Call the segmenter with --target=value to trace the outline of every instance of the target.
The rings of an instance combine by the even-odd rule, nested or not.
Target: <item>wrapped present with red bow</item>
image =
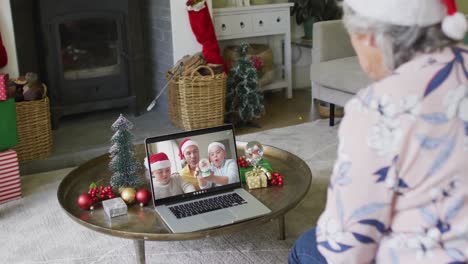
[[[7,90],[9,78],[9,75],[7,74],[0,74],[0,101],[5,101],[7,98]]]

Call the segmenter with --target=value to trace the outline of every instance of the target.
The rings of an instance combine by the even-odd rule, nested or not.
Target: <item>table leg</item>
[[[145,244],[144,240],[136,240],[138,239],[134,240],[134,245],[136,256],[136,260],[138,264],[145,264]]]
[[[279,217],[278,218],[279,235],[279,240],[285,240],[285,216],[283,215]]]

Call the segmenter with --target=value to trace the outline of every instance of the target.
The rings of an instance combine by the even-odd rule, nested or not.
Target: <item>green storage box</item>
[[[16,120],[16,111],[15,102],[13,98],[4,101],[0,101],[0,151],[2,151],[16,146],[18,142]]]

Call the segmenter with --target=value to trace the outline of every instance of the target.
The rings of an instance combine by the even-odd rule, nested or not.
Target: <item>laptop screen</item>
[[[236,144],[232,125],[224,125],[224,126],[149,138],[145,140],[146,152],[145,166],[147,171],[146,175],[151,178],[151,186],[155,205],[177,201],[217,191],[240,187],[239,170],[237,164]]]

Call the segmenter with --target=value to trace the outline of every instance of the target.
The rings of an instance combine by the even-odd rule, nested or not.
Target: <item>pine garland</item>
[[[226,108],[226,113],[233,124],[246,123],[252,119],[261,117],[265,113],[264,104],[264,99],[263,94],[259,87],[258,75],[252,61],[247,56],[249,46],[248,43],[242,43],[238,50],[239,57],[234,66],[230,69],[227,81]]]
[[[132,142],[134,136],[130,131],[134,125],[121,114],[111,127],[115,133],[110,140],[112,144],[109,150],[111,158],[109,165],[110,169],[113,173],[110,185],[117,188],[122,187],[132,187],[136,188],[141,182],[138,176],[141,166],[134,157],[134,148]]]

